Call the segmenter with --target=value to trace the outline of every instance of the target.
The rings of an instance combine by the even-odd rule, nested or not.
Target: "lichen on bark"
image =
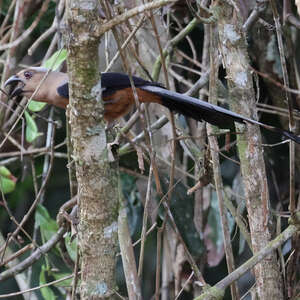
[[[82,299],[111,299],[115,289],[115,264],[117,245],[117,217],[119,195],[118,190],[119,181],[117,161],[112,162],[108,160],[107,144],[113,138],[110,132],[105,130],[105,123],[103,119],[103,105],[101,99],[101,92],[98,47],[100,38],[90,34],[90,27],[95,25],[98,19],[97,0],[83,1],[76,0],[68,2],[67,23],[66,37],[68,50],[68,66],[70,97],[69,111],[71,128],[71,139],[73,147],[73,153],[72,157],[76,165],[76,175],[78,183],[79,207],[79,213],[80,221],[78,229],[78,233],[81,261],[81,284],[80,291]]]
[[[255,253],[264,247],[271,239],[271,232],[269,228],[270,223],[269,196],[266,171],[264,161],[260,130],[258,126],[247,124],[246,126],[242,125],[236,125],[238,131],[244,133],[237,136],[238,145],[238,149],[241,165],[241,171],[243,179],[251,236],[252,246]],[[257,119],[256,104],[256,100],[247,50],[246,34],[242,29],[242,22],[241,17],[237,11],[229,4],[223,2],[219,3],[220,11],[218,23],[220,44],[219,43],[224,65],[226,69],[226,76],[228,84],[232,110],[250,118]],[[254,268],[257,286],[257,291],[259,299],[283,299],[282,286],[280,279],[280,271],[276,259],[276,255],[271,254]]]

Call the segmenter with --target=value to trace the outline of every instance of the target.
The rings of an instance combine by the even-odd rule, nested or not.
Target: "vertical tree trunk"
[[[248,124],[246,130],[243,125],[237,125],[237,131],[241,131],[245,133],[238,135],[238,148],[241,164],[241,169],[245,191],[247,209],[253,247],[254,253],[264,247],[271,239],[271,233],[269,229],[270,222],[269,217],[269,199],[267,179],[263,155],[263,149],[261,145],[261,135],[258,126]],[[231,102],[232,110],[251,118],[257,119],[255,93],[253,87],[252,78],[247,51],[247,45],[245,33],[242,30],[241,15],[231,6],[222,1],[220,4],[220,12],[218,26],[219,27],[220,49],[226,70]],[[276,255],[274,252],[254,268],[257,287],[257,291],[259,299],[283,299],[281,276],[276,259]]]
[[[71,139],[73,146],[73,158],[76,164],[76,174],[78,182],[78,191],[80,206],[79,240],[81,260],[81,299],[111,299],[115,285],[115,262],[117,243],[118,184],[118,172],[117,163],[112,163],[108,161],[107,143],[110,137],[105,130],[105,123],[103,119],[103,105],[101,99],[101,91],[98,50],[99,38],[91,33],[91,28],[99,25],[97,18],[98,9],[96,0],[84,1],[74,0],[68,2],[67,12],[68,32],[67,36],[68,50],[68,70],[70,85],[70,107]]]

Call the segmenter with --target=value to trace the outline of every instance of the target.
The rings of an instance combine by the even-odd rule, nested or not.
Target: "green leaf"
[[[47,104],[48,103],[42,102],[31,100],[28,106],[28,108],[30,111],[37,112],[41,111]]]
[[[11,193],[15,188],[17,179],[14,177],[10,171],[10,170],[3,166],[0,166],[0,192],[1,190],[4,194]]]
[[[44,287],[40,289],[41,293],[43,297],[43,299],[48,300],[55,300],[56,298],[55,294],[54,293],[50,287]],[[43,264],[42,267],[39,280],[40,280],[40,285],[46,284],[46,273],[47,271],[45,266]]]
[[[55,286],[62,287],[71,286],[73,278],[70,278],[66,279],[62,281],[55,284]],[[54,276],[55,280],[57,280],[61,279],[70,275],[72,273],[54,273],[53,271],[52,276]]]
[[[39,204],[37,207],[35,215],[35,219],[36,225],[40,227],[41,233],[46,240],[48,240],[57,232],[58,228],[58,226],[56,222],[50,216],[46,208],[43,206]]]
[[[57,51],[43,64],[43,68],[44,67],[48,69],[57,70],[62,63],[66,60],[67,56],[67,50],[65,49],[61,49]]]
[[[42,134],[38,132],[38,129],[36,124],[34,120],[30,115],[29,113],[25,111],[26,127],[26,141],[28,141],[30,143],[34,141],[37,137],[41,135]]]
[[[75,238],[71,243],[71,235],[69,232],[65,237],[65,244],[69,255],[74,262],[76,261],[77,251],[77,238]]]
[[[5,194],[10,193],[14,191],[16,185],[15,181],[12,180],[3,176],[0,176],[0,190]]]
[[[12,175],[10,171],[9,172],[9,168],[8,170],[5,166],[0,166],[0,175],[5,177],[9,177],[8,178]]]

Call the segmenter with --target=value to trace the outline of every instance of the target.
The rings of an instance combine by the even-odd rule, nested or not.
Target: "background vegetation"
[[[200,295],[204,284],[215,285],[264,246],[288,227],[288,218],[299,210],[299,177],[300,155],[299,146],[282,140],[277,134],[261,129],[263,147],[252,144],[249,132],[250,146],[260,148],[263,161],[240,173],[246,161],[255,161],[254,153],[247,144],[245,157],[238,138],[245,128],[231,128],[231,135],[180,116],[175,116],[159,105],[151,105],[132,112],[115,125],[115,131],[118,141],[121,186],[138,270],[138,282],[142,299],[193,299]],[[296,8],[287,1],[215,1],[180,1],[138,14],[108,31],[102,36],[99,51],[101,72],[114,71],[130,73],[147,79],[161,82],[168,88],[206,100],[217,99],[219,104],[242,113],[251,109],[250,115],[265,123],[297,132],[299,116],[299,80],[297,51],[299,47],[299,21]],[[73,275],[78,270],[76,221],[70,212],[75,203],[77,190],[73,164],[67,149],[68,144],[65,111],[32,102],[25,112],[26,99],[9,100],[4,92],[0,94],[1,151],[0,156],[1,203],[0,212],[0,298],[27,299],[73,299],[80,293]],[[51,1],[2,0],[0,4],[0,55],[1,87],[9,76],[28,66],[43,66],[67,72],[67,38],[70,33],[66,20],[65,0]],[[280,295],[279,299],[297,299],[299,295],[299,259],[300,255],[299,230],[292,229],[269,256],[267,263],[277,269],[268,280],[271,284],[264,290],[276,290]],[[231,45],[229,52],[238,48],[244,51],[250,63],[247,70],[255,96],[248,107],[243,92],[237,100],[227,59],[230,55],[222,47],[221,26],[225,18],[223,12],[231,8],[233,23],[245,39],[245,45]],[[226,289],[236,278],[220,287],[227,290],[224,299],[271,299],[259,292],[260,278],[265,275],[246,266],[241,272],[235,286]],[[139,5],[143,7],[144,3],[137,1],[123,1],[117,4],[107,0],[98,2],[99,24],[106,24]],[[248,192],[252,185],[244,181],[248,174],[264,174],[262,178],[255,178],[265,189],[265,200],[258,204],[263,210],[260,216],[252,211]],[[116,263],[117,291],[121,298],[128,296],[121,258],[118,254]],[[254,230],[248,228],[256,225],[264,230],[256,232],[266,244],[257,246]],[[63,214],[67,223],[59,213],[67,205],[71,204]],[[264,198],[260,189],[253,197]],[[217,144],[207,136],[218,136]],[[235,56],[238,65],[241,56]],[[28,293],[33,286],[38,288]],[[20,267],[27,259],[29,263]]]

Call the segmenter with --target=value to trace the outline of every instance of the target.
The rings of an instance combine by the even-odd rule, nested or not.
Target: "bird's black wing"
[[[130,79],[128,75],[123,73],[108,72],[106,73],[102,73],[101,78],[101,86],[103,89],[103,96],[107,96],[115,91],[130,87],[131,87]],[[155,82],[151,82],[135,76],[131,76],[135,87],[148,86],[160,86],[161,88],[161,84]]]
[[[131,87],[131,85],[129,77],[127,74],[112,72],[108,72],[106,73],[102,73],[101,76],[101,86],[103,90],[103,96],[107,96],[113,93],[118,90],[126,88]],[[135,76],[132,76],[133,81],[135,86],[137,87],[144,86],[161,86],[161,84],[155,82],[151,82]],[[65,98],[69,98],[69,94],[68,83],[65,83],[57,88],[57,91],[59,95]]]

